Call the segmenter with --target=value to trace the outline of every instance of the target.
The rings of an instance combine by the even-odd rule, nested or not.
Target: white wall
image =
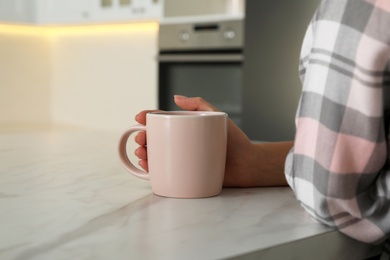
[[[100,30],[90,32],[86,31],[81,33],[57,33],[52,44],[52,105],[52,117],[54,122],[111,130],[123,129],[133,123],[134,114],[143,109],[157,109],[157,65],[156,61],[157,49],[157,25],[149,25],[140,28],[128,26],[122,29],[104,31]]]
[[[32,34],[33,26],[26,30],[3,30],[0,24],[0,125],[17,124],[50,124],[73,125],[92,128],[110,130],[120,130],[134,123],[134,114],[143,109],[157,109],[157,65],[156,61],[157,49],[157,33],[158,27],[156,23],[143,24],[74,27],[55,29],[41,29]]]
[[[39,124],[45,124],[49,122],[50,118],[50,103],[49,99],[50,91],[50,39],[41,33],[23,29],[11,30],[0,26],[0,125]]]

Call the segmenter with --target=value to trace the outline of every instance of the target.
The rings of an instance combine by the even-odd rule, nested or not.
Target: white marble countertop
[[[116,150],[119,134],[83,130],[2,132],[0,135],[0,259],[141,259],[225,259],[229,258],[252,259],[326,259],[360,259],[373,253],[372,247],[358,243],[312,220],[298,204],[289,188],[224,189],[220,196],[206,199],[168,199],[153,195],[148,182],[133,177],[121,167]]]

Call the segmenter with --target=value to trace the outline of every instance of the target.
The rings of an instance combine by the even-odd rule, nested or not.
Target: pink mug
[[[169,112],[153,112],[146,115],[147,125],[136,125],[129,128],[122,134],[119,144],[119,156],[124,166],[129,172],[138,177],[150,181],[153,193],[160,196],[176,198],[197,198],[210,197],[219,195],[222,189],[225,168],[227,141],[227,114],[222,112],[200,111],[171,111]],[[127,156],[126,145],[130,135],[138,131],[146,131],[148,163],[149,172],[144,172],[133,165]]]

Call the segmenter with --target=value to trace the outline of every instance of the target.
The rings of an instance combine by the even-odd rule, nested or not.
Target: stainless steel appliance
[[[242,86],[243,82],[242,69],[243,62],[244,28],[243,19],[236,18],[219,21],[175,23],[164,23],[160,25],[159,38],[159,108],[165,110],[175,110],[180,109],[173,103],[173,95],[178,94],[191,97],[199,96],[204,98],[218,108],[227,113],[239,127],[242,123]]]

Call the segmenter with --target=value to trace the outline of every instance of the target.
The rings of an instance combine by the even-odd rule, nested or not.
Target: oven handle
[[[161,62],[171,62],[175,63],[186,62],[241,62],[245,59],[244,58],[243,54],[225,54],[221,55],[215,54],[198,54],[192,55],[184,54],[175,54],[177,55],[169,54],[158,55],[158,61]]]

